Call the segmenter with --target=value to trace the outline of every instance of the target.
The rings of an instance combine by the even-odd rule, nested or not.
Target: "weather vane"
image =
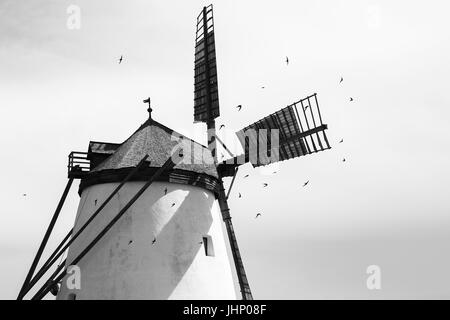
[[[147,99],[143,100],[143,103],[148,103],[148,107],[147,111],[149,112],[149,117],[151,120],[151,114],[152,110],[151,105],[151,100],[149,96]]]

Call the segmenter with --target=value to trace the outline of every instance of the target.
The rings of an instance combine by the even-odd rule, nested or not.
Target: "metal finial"
[[[151,114],[152,110],[151,105],[151,101],[150,97],[148,98],[144,100],[143,99],[143,103],[148,103],[148,108],[147,110],[149,114],[149,119],[151,119]]]

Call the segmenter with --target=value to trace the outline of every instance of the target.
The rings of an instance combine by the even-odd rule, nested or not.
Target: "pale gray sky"
[[[285,162],[276,175],[268,175],[247,165],[241,168],[230,199],[234,225],[254,297],[262,299],[345,298],[450,298],[450,226],[448,188],[450,181],[450,120],[448,85],[450,71],[450,26],[448,1],[282,1],[228,1],[214,1],[221,116],[217,121],[233,132],[305,96],[317,92],[324,121],[329,124],[329,136],[333,150]],[[154,118],[168,126],[192,136],[204,128],[202,124],[193,125],[193,65],[195,18],[206,1],[75,1],[12,1],[0,0],[0,137],[2,174],[0,224],[0,299],[15,298],[66,182],[67,155],[71,150],[86,151],[89,140],[122,142],[146,119],[146,111],[141,99],[152,96]],[[78,201],[75,183],[51,243],[55,244],[72,225]],[[382,274],[382,290],[372,292],[366,288],[366,267],[379,264]],[[71,3],[81,7],[81,30],[70,30],[66,28],[67,8]],[[264,215],[255,222],[254,215],[259,211]],[[239,114],[234,107],[239,104],[244,106]],[[290,63],[286,68],[284,57],[289,55]],[[306,188],[300,187],[305,180],[311,180]],[[124,58],[123,64],[116,64],[121,54]],[[269,182],[269,187],[262,189],[262,182]],[[342,75],[345,83],[337,84]]]

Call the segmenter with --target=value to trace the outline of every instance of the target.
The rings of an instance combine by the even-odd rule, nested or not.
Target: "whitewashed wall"
[[[71,292],[76,294],[76,299],[237,299],[231,268],[231,261],[228,257],[219,206],[212,193],[198,187],[160,182],[154,182],[103,238],[78,264],[81,270],[81,290],[68,290],[65,278],[62,283],[58,299],[67,299]],[[67,261],[72,261],[133,196],[143,186],[144,182],[131,182],[126,184],[94,220],[70,248]],[[82,192],[75,225],[76,232],[119,183],[108,183],[89,187]],[[201,237],[211,235],[215,256],[206,256]],[[166,186],[168,190],[167,195],[163,194]],[[156,243],[152,245],[152,241],[156,236]]]

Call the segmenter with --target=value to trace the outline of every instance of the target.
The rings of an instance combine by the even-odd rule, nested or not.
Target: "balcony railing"
[[[74,151],[69,154],[68,159],[68,176],[69,178],[73,177],[74,178],[81,178],[87,173],[90,171],[90,162],[87,158],[88,153],[86,152],[78,152]]]

